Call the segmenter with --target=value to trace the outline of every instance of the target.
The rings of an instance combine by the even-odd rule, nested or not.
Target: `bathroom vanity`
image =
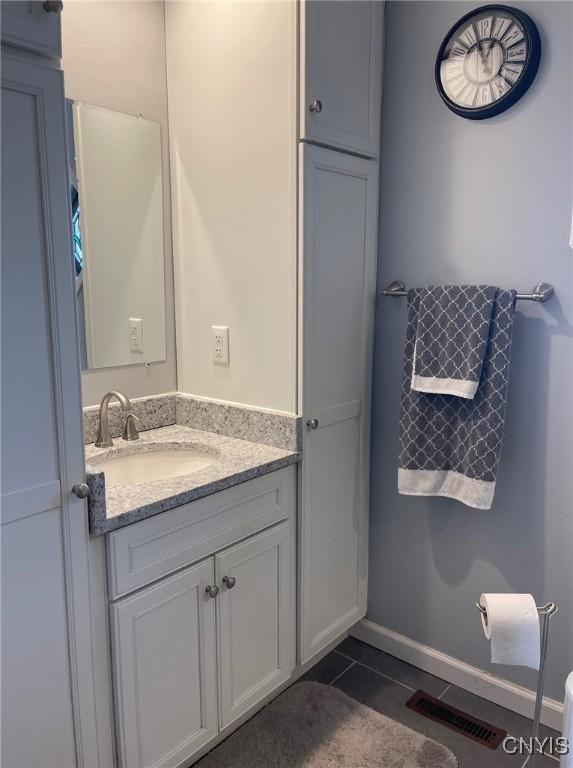
[[[116,437],[111,446],[86,445],[89,519],[94,547],[103,539],[106,545],[93,555],[105,558],[106,592],[117,752],[119,765],[178,765],[198,756],[289,681],[296,667],[297,481],[299,419],[289,419],[284,425],[286,448],[248,441],[175,423],[141,432],[136,440]],[[147,427],[150,410],[168,413],[161,399],[131,403],[121,397],[130,409],[140,408],[139,423]],[[181,395],[167,395],[178,400],[180,421],[193,407],[192,399]],[[97,432],[108,434],[108,398],[104,398],[104,429]],[[117,404],[112,419],[113,434],[118,434]]]
[[[286,468],[107,534],[107,549],[114,693],[119,761],[122,766],[179,764],[213,741],[216,736],[288,680],[295,666],[296,629],[295,616],[295,530],[296,469]]]
[[[110,532],[106,538],[114,693],[119,761],[123,766],[180,764],[214,739],[219,733],[288,680],[295,666],[295,598],[296,468],[287,467]]]

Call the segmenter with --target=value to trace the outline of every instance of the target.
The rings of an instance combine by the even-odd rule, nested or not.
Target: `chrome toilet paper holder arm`
[[[556,613],[558,609],[557,604],[550,602],[543,606],[537,606],[537,610],[540,616],[550,616]],[[484,615],[487,625],[487,612],[485,607],[478,602],[475,603],[477,609]]]
[[[547,654],[549,630],[550,618],[557,612],[558,608],[557,603],[550,602],[542,606],[537,606],[538,613],[542,619],[540,651],[540,663],[539,670],[532,730],[532,738],[533,752],[528,763],[528,768],[534,768],[536,757],[539,754],[536,749],[536,739],[538,738],[543,698],[544,681],[545,673],[545,663]],[[485,623],[487,626],[487,609],[477,601],[476,606],[484,618]]]

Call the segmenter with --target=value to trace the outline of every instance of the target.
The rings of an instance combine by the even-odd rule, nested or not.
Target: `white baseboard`
[[[350,630],[350,635],[362,641],[470,692],[529,718],[533,716],[535,692],[489,673],[384,627],[368,619],[363,619]],[[544,696],[541,719],[544,724],[561,732],[563,717],[563,703]]]

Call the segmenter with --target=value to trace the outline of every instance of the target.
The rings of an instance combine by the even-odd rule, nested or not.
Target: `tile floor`
[[[349,637],[307,672],[303,679],[334,685],[361,702],[419,732],[449,747],[458,758],[460,768],[524,768],[528,763],[528,757],[506,754],[501,747],[493,751],[442,726],[406,708],[405,704],[415,690],[421,689],[446,702],[475,716],[504,728],[511,735],[517,737],[530,735],[531,721],[517,714],[478,697],[359,641]],[[546,755],[536,758],[535,768],[559,768],[559,760]],[[541,736],[558,736],[557,732],[543,726]]]

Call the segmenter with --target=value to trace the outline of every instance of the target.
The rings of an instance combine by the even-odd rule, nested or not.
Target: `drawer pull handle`
[[[208,585],[205,590],[205,591],[210,598],[216,598],[219,592],[219,587],[215,585]]]
[[[308,419],[306,422],[306,426],[311,429],[314,430],[318,429],[319,425],[319,423],[318,419],[314,418],[312,419]]]
[[[229,589],[231,589],[235,586],[236,582],[236,578],[232,576],[224,576],[222,580],[223,584]]]
[[[314,113],[319,114],[322,112],[323,106],[321,100],[317,99],[315,99],[309,106],[309,111]]]

